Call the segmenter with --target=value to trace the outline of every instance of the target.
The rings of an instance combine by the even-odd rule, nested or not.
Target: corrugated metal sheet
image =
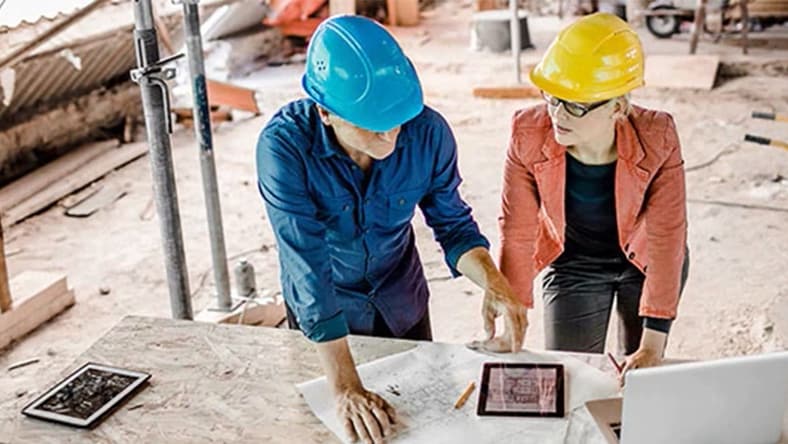
[[[9,68],[14,71],[13,76],[4,76],[0,72],[0,78],[13,78],[13,93],[8,101],[9,91],[0,91],[7,104],[0,100],[0,129],[5,126],[21,111],[33,109],[47,102],[56,102],[88,92],[120,76],[128,76],[129,71],[136,66],[132,37],[134,16],[131,1],[127,0],[117,3],[112,2],[84,18],[32,51],[26,58]],[[51,19],[42,14],[36,22],[20,21],[16,29],[0,31],[0,58],[4,57],[20,46],[40,35],[65,16],[58,12],[57,18]],[[173,5],[170,0],[154,0],[159,15],[171,31],[181,25],[180,6]],[[213,9],[232,0],[209,0],[201,2],[203,9]],[[45,3],[56,2],[89,4],[91,0],[49,0]],[[25,0],[31,3],[39,3],[39,0]]]
[[[99,40],[70,48],[65,52],[46,57],[39,57],[30,59],[14,68],[16,77],[13,96],[8,106],[0,105],[0,121],[13,118],[14,114],[26,109],[34,108],[45,102],[56,102],[88,92],[119,76],[127,76],[130,69],[135,66],[134,48],[131,39],[109,36]],[[123,31],[124,36],[131,32],[130,28]]]
[[[1,5],[0,10],[0,32],[5,28],[15,28],[23,24],[35,24],[43,20],[54,20],[63,16],[67,16],[88,5],[93,0],[6,0],[4,1],[0,0]]]

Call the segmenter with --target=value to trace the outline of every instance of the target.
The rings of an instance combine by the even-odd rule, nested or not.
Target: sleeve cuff
[[[644,317],[643,327],[648,329],[655,330],[664,333],[668,334],[671,327],[672,321],[671,319],[665,319],[649,317]]]
[[[344,313],[340,311],[339,313],[328,319],[317,322],[307,331],[304,332],[308,339],[314,342],[326,342],[341,338],[349,334],[348,324]]]
[[[445,259],[453,278],[458,277],[462,275],[457,269],[456,267],[459,260],[465,253],[474,248],[481,246],[489,250],[490,244],[488,240],[482,235],[480,236],[468,241],[462,242],[445,253]]]

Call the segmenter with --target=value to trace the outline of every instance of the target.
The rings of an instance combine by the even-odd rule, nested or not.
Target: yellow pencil
[[[471,381],[469,384],[454,404],[454,409],[458,409],[462,407],[475,389],[475,382]]]

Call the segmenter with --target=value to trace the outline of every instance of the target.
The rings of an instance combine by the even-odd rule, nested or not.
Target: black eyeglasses
[[[561,104],[563,104],[565,110],[571,115],[580,119],[590,112],[608,103],[612,99],[587,105],[568,101],[555,97],[543,91],[541,93],[545,101],[552,107],[557,107]]]

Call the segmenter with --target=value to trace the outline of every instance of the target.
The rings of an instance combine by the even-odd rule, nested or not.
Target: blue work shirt
[[[461,198],[458,189],[461,179],[458,173],[456,143],[448,124],[440,114],[427,106],[417,117],[402,125],[393,153],[383,160],[373,161],[371,169],[365,174],[335,141],[332,131],[322,123],[314,102],[304,98],[286,105],[273,116],[260,135],[257,148],[258,183],[278,245],[283,296],[306,336],[316,342],[330,341],[349,334],[371,334],[377,310],[394,335],[402,336],[424,316],[428,307],[429,291],[417,250],[411,221],[417,204],[444,251],[446,261],[454,276],[459,275],[455,264],[466,251],[478,246],[489,248],[489,242],[480,232],[469,207]]]

